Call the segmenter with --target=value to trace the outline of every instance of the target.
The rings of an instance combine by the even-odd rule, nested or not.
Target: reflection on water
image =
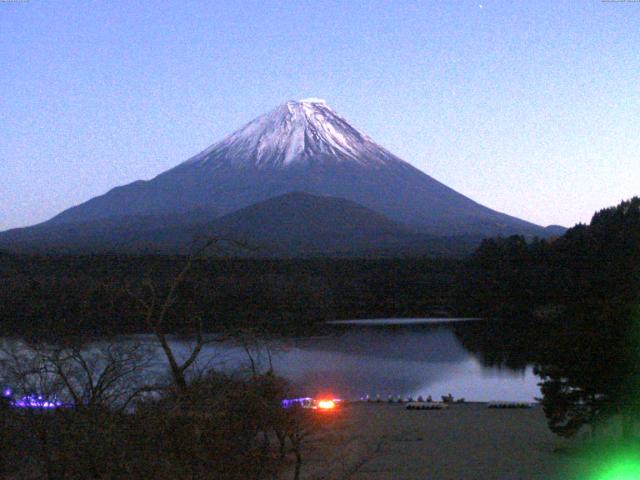
[[[471,400],[481,401],[494,400],[532,401],[541,394],[532,367],[520,358],[513,366],[509,360],[510,349],[500,353],[500,345],[491,345],[490,352],[486,351],[486,340],[481,337],[484,321],[444,324],[414,324],[407,326],[395,324],[382,328],[366,328],[342,325],[329,327],[323,336],[307,338],[268,341],[269,349],[248,349],[254,360],[264,368],[271,361],[276,373],[289,379],[302,394],[311,396],[326,394],[352,399],[368,395],[385,399],[390,395],[413,396],[433,396],[434,400],[448,393]],[[203,357],[203,361],[221,368],[235,369],[247,362],[247,352],[238,346],[210,346]]]
[[[266,369],[271,364],[277,374],[289,379],[300,396],[328,395],[350,399],[379,396],[384,400],[391,396],[414,397],[431,395],[435,399],[450,393],[455,397],[478,401],[498,400],[531,401],[541,396],[531,364],[534,353],[526,333],[531,324],[506,321],[487,320],[442,322],[424,321],[399,322],[392,320],[383,325],[378,320],[375,326],[352,325],[327,325],[317,336],[291,339],[268,339],[245,345],[222,343],[209,344],[203,351],[195,370],[212,367],[232,372],[242,371],[252,359],[257,368]],[[156,360],[146,373],[150,381],[167,371],[165,359],[151,335],[125,337],[122,341],[141,340],[152,345],[151,354]],[[174,339],[171,343],[179,357],[187,358],[191,341]]]
[[[387,327],[391,325],[412,325],[435,324],[452,323],[476,321],[481,320],[480,318],[451,318],[443,317],[437,318],[398,318],[376,319],[335,320],[326,322],[329,325],[344,325],[367,326],[372,326]]]

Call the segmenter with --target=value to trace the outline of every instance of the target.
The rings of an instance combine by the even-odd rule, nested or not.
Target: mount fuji
[[[51,245],[52,234],[57,245],[78,244],[92,232],[124,229],[132,239],[160,230],[167,232],[173,228],[178,236],[196,225],[208,225],[213,228],[225,223],[225,216],[241,214],[247,207],[294,192],[313,195],[317,204],[325,197],[345,200],[370,212],[379,221],[383,216],[401,232],[433,237],[471,236],[476,237],[516,234],[547,236],[552,232],[542,227],[483,206],[439,182],[388,151],[352,126],[320,99],[290,101],[255,119],[240,129],[184,162],[148,181],[141,180],[122,186],[62,212],[46,222],[35,226],[0,233],[0,246]],[[295,210],[294,199],[304,199],[307,209],[310,204],[304,194],[287,197],[287,208]],[[276,223],[254,215],[251,221],[259,230],[262,220],[276,228]],[[348,216],[342,215],[340,220],[352,231]],[[321,220],[310,214],[306,218],[311,222]],[[326,215],[330,208],[321,208],[318,214]],[[264,210],[273,215],[278,211],[271,208]]]

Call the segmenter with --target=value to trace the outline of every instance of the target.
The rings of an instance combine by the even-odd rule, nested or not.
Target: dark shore
[[[303,479],[398,480],[457,480],[468,479],[491,480],[558,479],[569,478],[564,475],[576,460],[558,452],[567,444],[548,430],[541,406],[525,409],[489,409],[485,403],[456,404],[445,410],[411,411],[398,404],[355,403],[344,407],[342,411],[327,415],[327,424],[324,431],[313,438],[303,470]]]

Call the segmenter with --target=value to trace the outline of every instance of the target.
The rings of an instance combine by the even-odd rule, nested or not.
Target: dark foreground
[[[410,411],[397,404],[377,404],[357,403],[345,407],[341,413],[328,421],[333,424],[322,437],[311,443],[302,478],[346,478],[354,480],[442,480],[481,479],[486,480],[573,479],[576,471],[584,473],[589,470],[583,457],[565,452],[577,443],[563,441],[548,430],[542,409],[538,406],[528,409],[488,409],[486,404],[474,403],[451,406],[448,410],[434,411]]]

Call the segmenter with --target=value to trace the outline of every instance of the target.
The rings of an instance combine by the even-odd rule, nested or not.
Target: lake
[[[406,397],[431,396],[435,399],[450,393],[456,398],[463,397],[469,401],[509,400],[514,401],[531,401],[540,396],[537,377],[533,372],[533,367],[520,358],[512,359],[512,353],[505,344],[504,350],[499,338],[488,347],[486,340],[475,342],[485,334],[484,327],[494,321],[471,319],[385,319],[387,320],[335,322],[326,325],[318,336],[289,339],[270,339],[260,346],[252,345],[248,350],[257,365],[264,369],[271,362],[276,373],[290,380],[299,394],[309,396],[328,395],[349,399],[357,399],[366,396],[386,400],[389,395]],[[231,371],[249,365],[247,352],[239,346],[223,345],[207,346],[201,362]],[[175,340],[174,346],[185,349],[188,343]]]

